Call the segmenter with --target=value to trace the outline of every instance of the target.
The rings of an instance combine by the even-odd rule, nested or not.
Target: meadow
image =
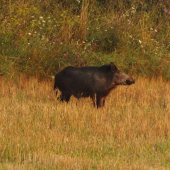
[[[94,108],[90,98],[82,98],[79,100],[71,96],[70,103],[60,103],[55,95],[53,88],[53,80],[42,80],[37,77],[20,76],[14,79],[0,78],[0,169],[94,169],[139,169],[143,170],[154,169],[169,169],[170,167],[170,108],[170,83],[160,78],[137,78],[136,84],[129,86],[120,86],[111,92],[107,98],[105,107],[100,109]]]
[[[154,169],[170,169],[170,81],[170,0],[147,0],[143,1],[129,0],[120,1],[104,0],[32,0],[22,1],[0,0],[0,7],[0,131],[0,169],[71,169],[139,169],[143,170]],[[121,71],[136,78],[136,84],[129,86],[121,86],[111,92],[107,98],[105,108],[95,109],[90,98],[77,99],[72,96],[69,103],[60,103],[55,95],[53,88],[54,81],[51,77],[65,67],[70,65],[80,67],[108,64],[113,61]]]

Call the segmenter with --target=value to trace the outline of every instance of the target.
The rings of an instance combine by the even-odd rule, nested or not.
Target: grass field
[[[39,81],[38,78],[27,78],[23,76],[14,80],[0,79],[0,169],[70,169],[136,169],[147,170],[170,169],[170,82],[161,80],[161,78],[157,79],[137,78],[136,84],[129,86],[121,86],[111,92],[111,93],[106,99],[106,103],[105,107],[100,109],[94,108],[90,98],[83,98],[79,100],[72,97],[69,103],[60,103],[57,99],[53,90],[53,81]]]

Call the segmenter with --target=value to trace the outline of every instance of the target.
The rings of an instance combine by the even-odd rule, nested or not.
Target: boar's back
[[[111,83],[112,76],[111,72],[112,73],[110,65],[104,65],[100,67],[94,66],[80,67],[82,68],[77,67],[73,67],[71,66],[67,67],[56,75],[55,79],[57,86],[58,87],[60,91],[64,91],[70,93],[68,94],[72,94],[77,97],[88,97],[91,93],[95,93],[97,91],[102,91],[107,85]]]

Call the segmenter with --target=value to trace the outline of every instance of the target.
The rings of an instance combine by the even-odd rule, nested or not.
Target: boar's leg
[[[102,98],[103,102],[103,106],[105,106],[105,98],[106,97]]]
[[[62,94],[61,93],[60,97],[56,98],[59,100],[63,102],[64,100],[64,98]]]
[[[62,93],[60,96],[60,101],[64,101],[68,102],[70,99],[71,95],[67,93]]]
[[[105,100],[106,96],[104,95],[97,94],[97,108],[102,107],[105,105]]]
[[[94,107],[95,107],[95,94],[90,94],[90,98],[92,99]]]

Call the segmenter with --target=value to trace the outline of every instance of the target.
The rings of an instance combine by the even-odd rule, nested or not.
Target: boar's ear
[[[112,72],[114,72],[118,70],[118,69],[114,63],[112,62],[110,63]]]

